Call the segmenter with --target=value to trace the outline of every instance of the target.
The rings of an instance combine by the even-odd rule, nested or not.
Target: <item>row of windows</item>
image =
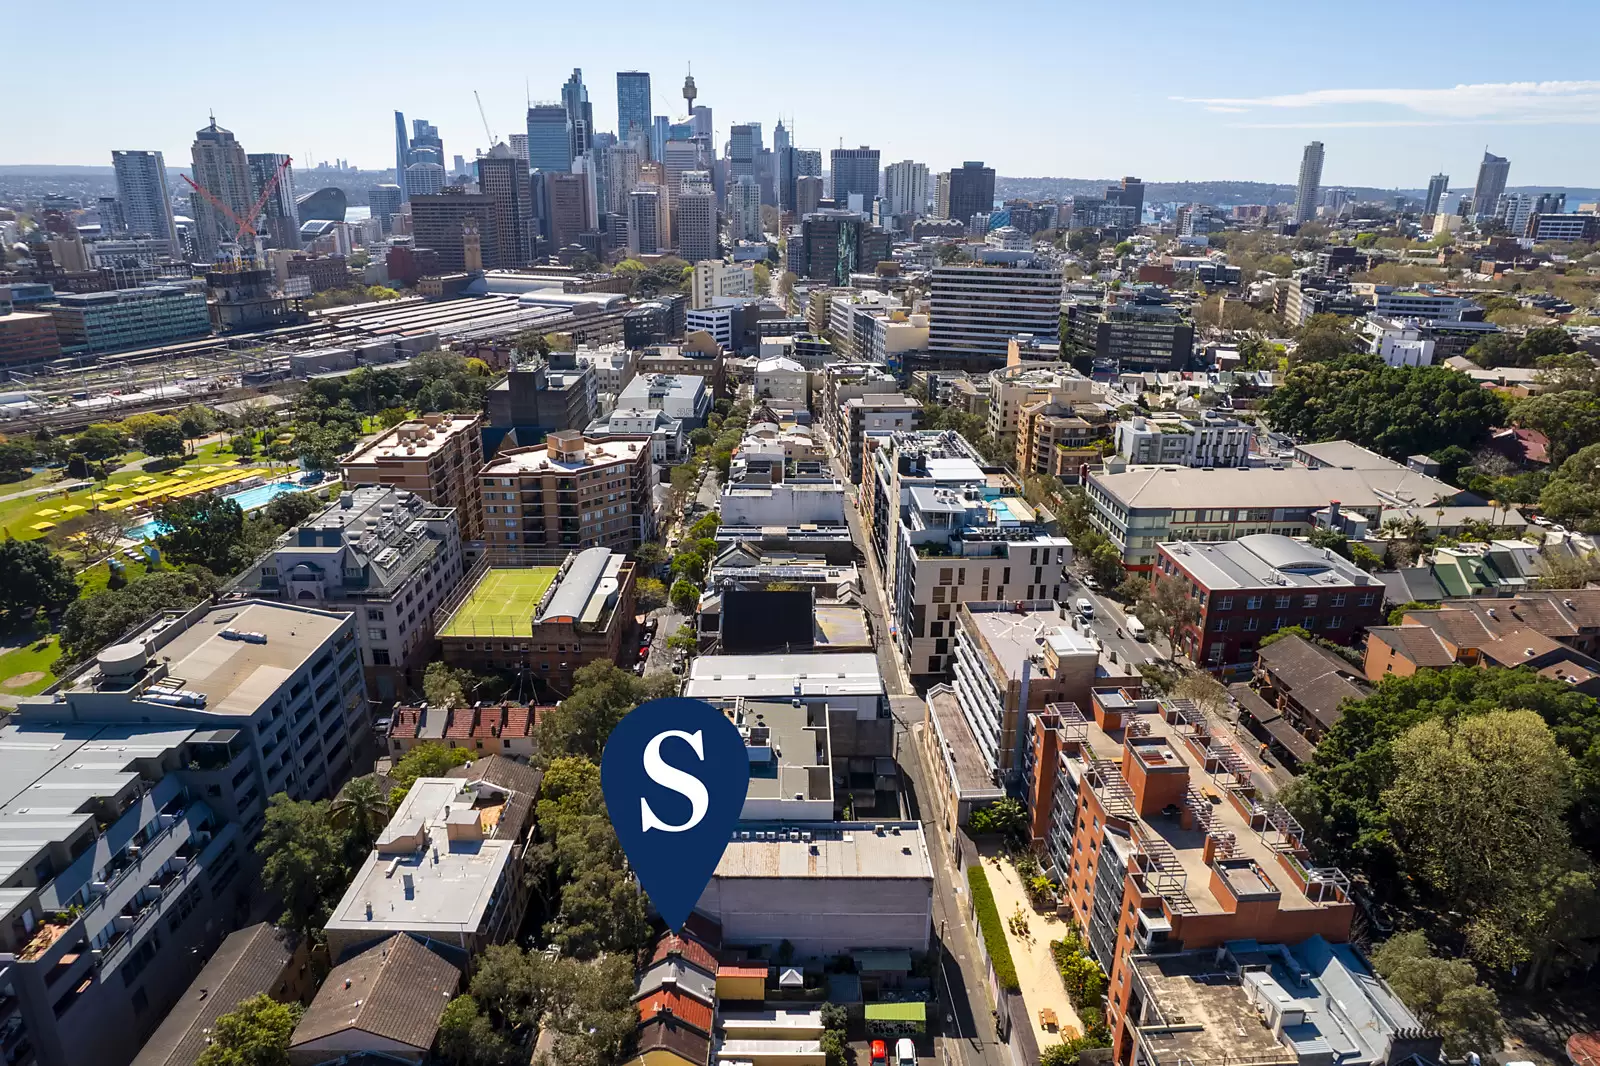
[[[1218,617],[1212,625],[1212,632],[1223,633],[1232,631],[1232,619]],[[1345,628],[1346,622],[1345,617],[1336,615],[1328,618],[1325,625],[1320,627],[1330,630],[1340,630]],[[1260,618],[1248,618],[1242,620],[1240,631],[1250,633],[1260,630]],[[1310,631],[1319,628],[1318,616],[1306,616],[1298,625]],[[1281,630],[1291,624],[1286,616],[1278,616],[1273,621],[1271,631]]]

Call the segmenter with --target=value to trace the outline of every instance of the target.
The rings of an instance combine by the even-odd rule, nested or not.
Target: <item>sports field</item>
[[[554,566],[524,568],[492,568],[487,571],[440,632],[441,637],[479,636],[492,637],[529,636],[533,614],[539,602],[557,575],[559,568]]]

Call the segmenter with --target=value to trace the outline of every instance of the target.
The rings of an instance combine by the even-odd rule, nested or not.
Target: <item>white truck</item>
[[[1146,626],[1135,616],[1129,615],[1126,622],[1126,628],[1129,634],[1137,641],[1146,641],[1149,639]]]

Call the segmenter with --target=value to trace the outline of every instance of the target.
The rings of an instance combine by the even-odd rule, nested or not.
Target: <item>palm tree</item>
[[[350,849],[357,854],[365,853],[371,848],[380,827],[386,823],[389,815],[389,804],[383,789],[374,775],[366,775],[350,780],[333,801],[329,811],[333,824],[347,833]]]

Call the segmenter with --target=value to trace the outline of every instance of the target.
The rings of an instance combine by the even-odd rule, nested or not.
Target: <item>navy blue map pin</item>
[[[742,812],[749,783],[749,757],[740,731],[725,714],[701,700],[674,697],[646,701],[625,716],[608,736],[601,762],[602,785],[610,821],[642,886],[671,930],[679,932],[711,879]]]

